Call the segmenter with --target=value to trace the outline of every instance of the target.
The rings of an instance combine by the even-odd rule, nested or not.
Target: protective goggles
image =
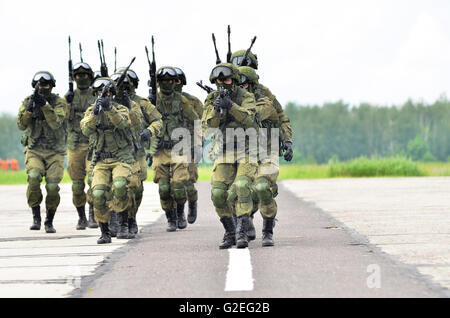
[[[223,66],[217,66],[212,70],[211,75],[212,79],[223,78],[232,77],[233,75],[233,71],[231,68]]]
[[[122,73],[116,73],[112,75],[110,76],[112,77],[110,77],[113,81],[117,83],[119,79],[122,75]],[[128,74],[126,75],[122,83],[129,83],[130,81],[128,75]]]
[[[237,56],[239,57],[234,57],[231,62],[233,64],[239,66],[241,65],[243,60],[244,60],[244,56]],[[253,64],[251,59],[247,55],[246,63],[247,65],[251,65]]]
[[[52,78],[50,74],[44,72],[40,72],[36,74],[33,79],[34,82],[45,81],[52,81]]]
[[[98,90],[104,86],[109,85],[111,85],[111,82],[107,79],[103,79],[102,78],[95,80],[96,81],[92,84],[92,88],[95,90]]]
[[[75,64],[73,68],[73,70],[74,72],[80,70],[78,69],[83,69],[87,71],[92,71],[91,67],[86,63],[82,62]]]
[[[160,70],[159,69],[157,76],[160,77],[167,75],[174,77],[178,76],[177,75],[176,71],[170,68],[164,68]]]
[[[176,72],[178,76],[183,76],[184,75],[183,71],[179,68],[175,68]]]
[[[249,81],[248,77],[242,74],[240,76],[241,80],[240,83],[241,85],[244,84]]]

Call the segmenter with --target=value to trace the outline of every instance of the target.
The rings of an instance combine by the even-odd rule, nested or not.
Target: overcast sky
[[[79,62],[78,42],[82,43],[84,60],[95,70],[99,69],[97,39],[104,39],[106,59],[111,72],[114,67],[114,47],[118,48],[118,67],[127,65],[133,56],[137,57],[133,68],[141,79],[138,94],[148,96],[148,68],[144,46],[151,46],[150,39],[154,34],[157,66],[169,65],[181,67],[187,75],[188,85],[185,90],[204,100],[206,93],[196,86],[195,82],[202,79],[206,84],[216,60],[210,33],[215,32],[222,60],[226,60],[227,42],[226,28],[230,23],[232,32],[232,50],[247,49],[253,36],[258,37],[253,50],[259,57],[261,82],[270,88],[282,104],[292,101],[304,104],[319,104],[341,100],[353,105],[368,102],[384,105],[400,104],[411,98],[431,103],[450,89],[450,2],[446,0],[420,0],[370,1],[366,0],[272,1],[177,1],[48,1],[12,1],[0,0],[1,49],[0,54],[0,112],[16,114],[24,98],[32,92],[31,79],[36,71],[49,70],[56,78],[56,92],[63,96],[68,88],[68,34],[72,39],[72,56],[74,63]]]

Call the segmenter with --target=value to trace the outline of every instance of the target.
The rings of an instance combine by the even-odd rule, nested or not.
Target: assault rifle
[[[98,41],[98,45],[100,60],[101,64],[100,71],[102,77],[108,77],[108,69],[106,63],[104,52],[104,46],[103,41],[104,40]]]
[[[215,90],[213,88],[206,85],[203,85],[203,83],[201,79],[199,82],[196,82],[197,85],[204,90],[209,94]]]
[[[149,66],[149,74],[150,78],[148,82],[149,90],[149,96],[150,102],[154,105],[156,105],[157,90],[156,79],[156,66],[154,48],[154,39],[153,35],[151,40],[152,44],[152,61],[150,61],[149,56],[149,54],[147,46],[145,46],[145,49]]]
[[[221,60],[217,49],[216,43],[216,39],[214,33],[212,33],[212,38],[215,50],[216,58],[216,65],[219,64],[221,64]]]
[[[231,63],[231,55],[232,57],[231,44],[230,40],[231,32],[230,25],[228,25],[228,31],[227,29],[228,37],[228,48],[227,59],[227,63]]]
[[[80,60],[83,64],[84,60],[83,62],[82,50],[82,46],[80,42],[79,44],[80,58]]]
[[[32,95],[29,99],[27,107],[27,111],[32,112],[33,112],[35,108],[35,104],[34,101],[37,96],[39,93],[39,83],[40,82],[36,83],[33,94]]]
[[[250,46],[245,53],[242,60],[240,64],[240,66],[247,66],[248,64],[247,65],[247,60],[248,56],[251,51],[251,49],[253,46],[255,42],[257,37],[256,36],[251,40],[251,44]]]
[[[73,65],[71,55],[71,40],[70,35],[68,39],[69,45],[69,59],[68,63],[69,79],[69,91],[72,95],[74,91],[73,76]],[[72,121],[74,117],[74,109],[71,102],[69,105],[70,108],[69,121]]]

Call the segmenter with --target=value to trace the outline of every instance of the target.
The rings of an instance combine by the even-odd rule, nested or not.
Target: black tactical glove
[[[103,109],[103,110],[108,111],[112,109],[112,105],[110,101],[110,98],[107,96],[103,97],[101,97],[100,100],[101,105]]]
[[[219,109],[227,110],[231,109],[233,103],[230,97],[228,96],[223,96],[225,97],[218,96],[213,104],[215,106],[216,110],[221,110]]]
[[[292,143],[288,141],[284,142],[283,141],[282,149],[284,153],[284,159],[289,162],[293,159],[293,154]]]
[[[128,108],[129,110],[131,107],[131,100],[127,92],[125,90],[122,95],[122,104]]]
[[[153,159],[150,153],[147,153],[146,156],[147,165],[150,167],[152,166]]]
[[[74,92],[69,90],[64,96],[68,104],[71,104],[73,102],[74,96]]]
[[[35,107],[39,108],[45,105],[47,101],[46,101],[45,97],[41,94],[37,94],[33,99]]]
[[[149,141],[152,135],[151,131],[150,130],[146,128],[147,129],[142,130],[140,133],[141,140],[145,142]]]

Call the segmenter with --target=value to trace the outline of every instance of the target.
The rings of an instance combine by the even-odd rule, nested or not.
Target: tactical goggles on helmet
[[[161,68],[163,69],[159,70],[157,76],[158,78],[167,75],[174,77],[177,77],[177,75],[176,71],[170,68]]]
[[[92,87],[94,90],[98,90],[102,88],[103,86],[107,85],[111,85],[111,82],[107,79],[102,78],[95,80],[92,86]]]
[[[233,75],[233,71],[231,68],[224,66],[218,66],[214,68],[211,73],[211,78],[214,80],[218,78],[223,78],[232,77]]]
[[[249,81],[248,77],[242,74],[240,76],[241,79],[240,84],[242,85],[248,82],[249,82]]]
[[[232,59],[231,63],[237,66],[239,66],[241,65],[243,60],[244,60],[244,56],[237,56]],[[246,61],[246,65],[253,65],[253,62],[250,57],[247,56]]]
[[[82,62],[75,64],[73,68],[74,73],[75,72],[81,69],[88,71],[92,71],[91,67],[86,63]]]
[[[112,77],[110,77],[113,81],[117,83],[117,82],[122,75],[122,73],[116,73],[112,75],[110,76]],[[122,83],[129,83],[130,81],[128,76],[128,72],[126,77],[125,75],[125,77]]]
[[[40,72],[36,74],[33,79],[34,82],[45,81],[51,82],[52,80],[52,78],[50,74],[44,72]]]

